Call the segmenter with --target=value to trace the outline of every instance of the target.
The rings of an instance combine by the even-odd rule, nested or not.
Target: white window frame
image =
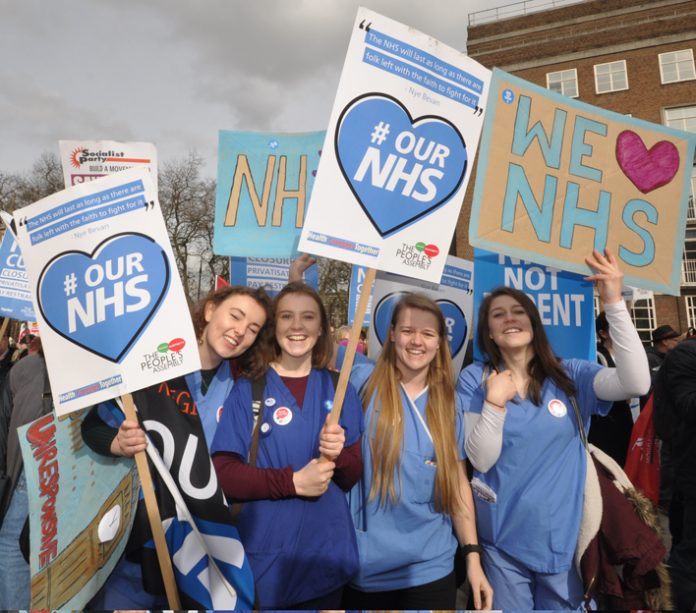
[[[646,346],[652,345],[651,332],[657,327],[656,320],[655,302],[653,297],[637,300],[631,305],[630,314],[635,327],[638,332],[642,342]]]
[[[696,327],[696,295],[685,295],[685,301],[687,317],[687,323],[688,327]]]
[[[662,53],[658,55],[658,59],[661,79],[661,84],[668,84],[692,80],[696,80],[696,68],[694,64],[693,48],[685,49]],[[665,80],[664,68],[667,64],[676,66],[676,79]],[[690,57],[690,69],[680,69],[680,65],[685,64],[689,62]],[[688,54],[689,57],[682,59],[677,59],[677,54]],[[686,75],[682,75],[682,70],[687,70],[690,74]]]
[[[624,59],[610,62],[594,65],[595,91],[598,94],[602,94],[620,91],[629,90],[629,85],[626,62]],[[620,71],[610,70],[607,74],[602,76],[609,76],[610,88],[600,91],[598,69],[604,67],[609,67],[622,64],[623,68],[622,74],[625,80],[625,86],[619,87],[615,85],[615,80]]]
[[[551,77],[556,75],[560,76],[561,91],[556,93],[560,93],[563,95],[571,98],[575,98],[579,97],[579,88],[576,68],[551,72],[546,74],[547,88],[551,90]],[[571,79],[565,77],[566,73],[573,73],[573,77],[575,89],[575,95],[569,95],[566,91],[565,83]]]

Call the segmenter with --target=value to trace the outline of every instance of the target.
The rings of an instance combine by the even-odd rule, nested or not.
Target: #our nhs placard
[[[135,465],[131,459],[99,456],[82,442],[81,425],[87,411],[78,411],[59,418],[52,411],[17,430],[22,453],[29,509],[30,532],[31,610],[84,610],[108,577],[124,552],[135,514],[140,486]]]
[[[288,282],[290,266],[292,262],[292,258],[230,257],[230,278],[231,284],[255,288],[263,287],[270,296],[274,298]],[[303,280],[314,289],[318,289],[318,265],[314,264],[304,271]]]
[[[33,321],[36,317],[29,287],[27,276],[21,251],[11,230],[8,225],[0,245],[0,314],[4,317],[10,317],[18,320]]]
[[[152,143],[138,142],[121,142],[106,140],[95,141],[61,140],[59,146],[65,186],[70,187],[130,168],[145,168],[150,171],[156,194],[158,181],[156,148]]]
[[[348,325],[353,325],[363,287],[367,269],[361,266],[352,265],[351,276],[349,291],[348,316]],[[371,292],[363,320],[362,326],[366,327],[370,325],[372,311],[373,297],[373,293]]]
[[[466,354],[472,317],[474,277],[473,262],[449,255],[439,285],[388,273],[378,272],[373,291],[373,312],[368,339],[368,355],[375,360],[380,352],[389,330],[394,309],[399,300],[407,293],[416,292],[426,295],[438,304],[444,316],[453,362],[455,375],[460,371]]]
[[[200,369],[200,359],[186,300],[149,172],[144,169],[130,169],[67,189],[14,212],[17,236],[25,261],[45,352],[56,413],[60,415]]]
[[[213,245],[214,254],[231,256],[285,258],[297,255],[297,245],[304,220],[306,207],[311,193],[325,136],[325,131],[301,133],[264,133],[233,131],[219,131],[218,170]]]
[[[488,91],[490,72],[467,56],[414,29],[360,7],[355,23],[328,128],[317,176],[301,238],[299,250],[355,264],[436,283],[440,280],[476,153]]]
[[[544,329],[556,355],[562,358],[578,358],[596,361],[595,323],[593,297],[593,283],[584,280],[582,276],[540,264],[525,261],[480,249],[474,249],[474,272],[476,281],[474,285],[474,338],[478,319],[478,311],[484,297],[500,286],[515,288],[525,292],[537,306]],[[474,342],[474,359],[480,362],[483,358],[480,348]]]
[[[582,274],[590,274],[584,259],[595,248],[601,253],[607,246],[616,254],[627,284],[678,296],[683,245],[696,135],[661,126],[576,101],[495,69],[485,119],[469,231],[469,242],[474,246]]]

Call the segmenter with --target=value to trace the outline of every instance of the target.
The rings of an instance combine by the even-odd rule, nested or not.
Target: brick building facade
[[[693,59],[696,54],[696,0],[588,0],[572,3],[557,0],[546,4],[563,5],[547,10],[533,10],[537,2],[529,1],[470,14],[467,47],[470,56],[489,68],[498,67],[529,81],[597,106],[657,123],[696,132],[696,72]],[[681,297],[655,295],[654,300],[641,300],[634,305],[634,319],[644,341],[649,340],[649,329],[668,323],[681,332],[696,324],[696,210],[694,206],[696,187],[696,166],[692,174],[690,203],[682,269]],[[471,248],[468,243],[468,223],[471,207],[470,193],[464,204],[456,235],[456,252],[462,257],[471,257]]]

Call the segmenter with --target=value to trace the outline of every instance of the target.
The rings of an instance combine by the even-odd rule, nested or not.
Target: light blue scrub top
[[[568,397],[548,378],[542,388],[540,406],[535,406],[530,400],[517,398],[507,404],[501,454],[494,466],[485,473],[474,471],[472,486],[476,506],[478,537],[481,542],[495,546],[534,571],[544,573],[560,573],[570,569],[578,537],[583,500],[586,460],[574,411]],[[593,380],[601,365],[583,360],[562,360],[562,365],[576,386],[576,397],[587,432],[592,414],[606,415],[613,403],[599,400],[593,391]],[[485,394],[482,383],[483,363],[474,363],[466,368],[459,377],[457,391],[463,410],[481,413]]]
[[[371,485],[372,463],[369,440],[370,426],[374,408],[371,402],[365,414],[365,433],[362,440],[363,478],[349,493],[349,504],[356,530],[360,562],[359,574],[350,584],[362,591],[386,591],[423,585],[447,576],[453,569],[453,560],[457,545],[450,516],[436,511],[434,502],[435,466],[433,445],[423,425],[409,405],[408,396],[402,388],[401,394],[404,437],[401,453],[401,464],[395,479],[399,501],[395,504],[389,503],[380,507],[377,499],[367,502]],[[374,367],[370,362],[360,360],[352,369],[350,381],[358,391],[370,376]],[[462,413],[453,406],[452,410],[457,411],[456,428],[457,448],[463,451]],[[427,401],[427,391],[417,398],[413,404],[426,423],[425,412]]]

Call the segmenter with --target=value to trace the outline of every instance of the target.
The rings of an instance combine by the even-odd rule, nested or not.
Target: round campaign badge
[[[268,398],[266,398],[264,402],[265,406],[270,408],[276,404],[276,400],[274,398],[270,397]]]
[[[260,430],[262,434],[264,434],[268,433],[270,429],[270,425],[268,423],[264,423],[260,426]]]
[[[273,420],[276,424],[281,425],[286,425],[291,422],[293,416],[291,410],[286,407],[279,407],[274,411],[273,416]]]
[[[324,406],[325,410],[329,412],[332,410],[333,406],[333,401],[329,399],[324,401]]]
[[[547,407],[550,413],[554,416],[559,418],[564,417],[567,413],[567,408],[565,404],[560,400],[556,399],[551,399],[548,404]]]

